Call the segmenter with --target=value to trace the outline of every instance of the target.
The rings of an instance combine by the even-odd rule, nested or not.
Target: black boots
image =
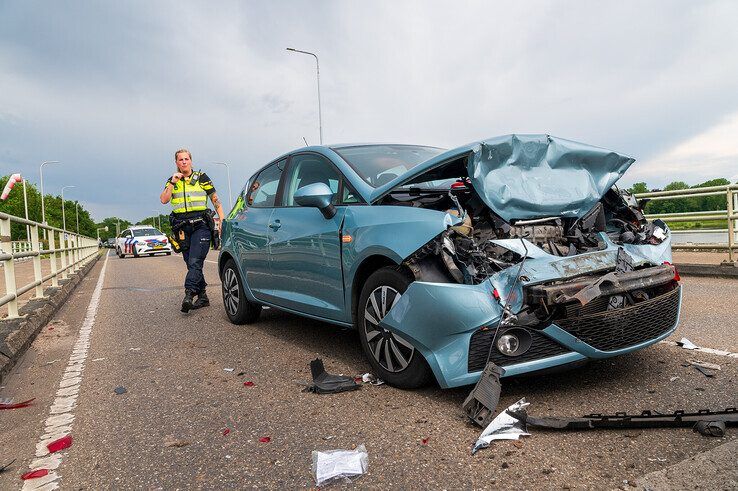
[[[182,312],[186,313],[194,308],[194,304],[193,300],[194,292],[186,290],[185,295],[182,302],[181,309]]]
[[[200,308],[209,306],[209,299],[207,295],[205,290],[203,290],[197,295],[198,299],[195,301],[194,306],[195,310]]]

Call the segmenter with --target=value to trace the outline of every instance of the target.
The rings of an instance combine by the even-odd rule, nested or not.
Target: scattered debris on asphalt
[[[360,389],[361,385],[357,384],[352,377],[330,374],[326,372],[322,360],[320,358],[313,360],[310,364],[313,381],[313,385],[306,388],[305,391],[321,394],[335,393],[340,392]]]
[[[13,399],[0,399],[0,410],[24,408],[30,406],[32,402],[36,399],[34,398],[18,403],[13,404]]]
[[[97,358],[90,360],[94,362],[101,361],[102,361],[106,359],[105,357],[100,357],[102,358]]]
[[[50,453],[54,453],[65,449],[71,447],[73,440],[71,435],[67,435],[62,437],[47,444],[47,448]]]
[[[115,394],[120,395],[124,394],[128,391],[127,390],[126,388],[122,386],[119,386],[114,389]]]
[[[377,385],[377,386],[385,384],[383,380],[370,373],[363,373],[365,374],[355,377],[354,380],[357,383],[368,383],[372,385]]]
[[[421,439],[421,445],[426,446],[428,445],[430,437],[425,437]]]
[[[473,455],[482,448],[489,447],[490,443],[495,440],[516,440],[523,436],[531,436],[527,431],[525,416],[527,415],[526,409],[530,404],[523,398],[498,414],[483,431],[471,450]]]
[[[229,428],[225,428],[222,433],[223,436],[227,436],[230,432],[231,430]]]
[[[177,438],[173,435],[169,435],[164,438],[164,445],[167,447],[176,447],[178,448],[186,446],[190,444],[190,442],[186,440]]]
[[[58,359],[56,359],[45,363],[45,365],[52,365],[57,362],[61,360]]]
[[[724,437],[726,430],[726,426],[725,422],[721,421],[706,421],[699,421],[693,426],[693,431],[697,432],[704,436],[717,437]]]
[[[673,382],[681,378],[678,376],[674,376],[669,378],[670,382]]]
[[[694,350],[700,348],[686,338],[684,336],[680,341],[676,342],[677,346],[684,348],[682,349]]]
[[[476,424],[486,429],[492,420],[496,408],[499,402],[501,390],[500,376],[504,375],[504,369],[498,366],[492,362],[488,362],[478,382],[462,404],[462,409],[468,418]]]
[[[223,368],[224,371],[229,372],[233,372],[234,370],[234,368]]]
[[[39,478],[48,475],[49,471],[48,469],[36,469],[23,474],[21,477],[22,480],[26,480]]]
[[[16,459],[13,459],[13,460],[4,465],[0,466],[0,474],[4,472],[9,469],[10,466],[14,463]]]
[[[259,438],[259,442],[262,443],[268,443],[271,441],[271,437],[267,436],[266,436]]]
[[[140,347],[137,347],[133,348],[129,348],[129,351],[140,351],[141,349]]]
[[[693,359],[686,360],[690,365],[694,366],[698,366],[706,369],[715,370],[721,371],[721,366],[717,364],[702,361]]]
[[[366,450],[365,445],[361,444],[354,450],[344,450],[312,451],[312,469],[316,484],[319,487],[335,479],[344,479],[350,482],[352,478],[358,477],[366,473],[368,469],[368,454]]]
[[[256,384],[252,381],[246,381],[242,384],[246,387],[254,387],[255,385]]]
[[[240,377],[241,376],[245,375],[245,372],[240,372],[236,375]]]

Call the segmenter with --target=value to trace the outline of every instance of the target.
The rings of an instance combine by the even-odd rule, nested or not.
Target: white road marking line
[[[699,352],[715,355],[729,357],[732,358],[738,358],[738,353],[735,353],[727,351],[714,349],[710,348],[698,347],[698,348],[691,350],[686,351]],[[676,342],[663,340],[658,343],[661,344],[665,344],[673,346],[680,347]]]
[[[205,262],[216,264],[218,264],[218,262],[216,261],[209,260],[205,260]]]
[[[108,254],[101,270],[98,281],[94,290],[81,328],[55,398],[50,409],[50,414],[45,423],[45,431],[36,445],[36,457],[28,467],[32,470],[42,468],[50,470],[48,475],[41,478],[24,481],[22,490],[52,490],[58,488],[60,476],[54,471],[61,465],[62,459],[61,452],[50,454],[47,448],[47,444],[71,433],[74,416],[73,411],[75,407],[82,379],[82,373],[90,345],[91,330],[94,324],[103,285],[107,263],[110,256]]]

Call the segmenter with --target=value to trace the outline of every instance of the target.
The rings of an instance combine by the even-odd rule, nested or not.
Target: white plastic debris
[[[229,372],[233,372],[234,370],[234,368],[223,368],[224,371]]]
[[[687,361],[690,365],[697,366],[707,369],[716,370],[720,370],[721,372],[721,366],[717,364],[702,361],[694,359],[689,359],[691,360],[687,360]]]
[[[698,349],[698,346],[694,344],[686,338],[684,336],[677,344],[681,347],[685,349],[691,350]]]
[[[363,383],[369,383],[373,385],[383,385],[385,382],[381,379],[370,373],[366,373],[361,376],[362,382]]]
[[[355,450],[344,450],[312,451],[312,470],[317,486],[321,486],[329,481],[342,478],[347,479],[363,475],[368,469],[368,454],[364,445],[360,444]]]
[[[653,231],[652,236],[662,241],[666,239],[666,234],[664,230],[660,227],[656,226]]]
[[[513,412],[526,417],[526,408],[530,405],[524,398],[510,406],[505,410],[498,414],[483,431],[472,449],[472,455],[476,453],[480,449],[488,447],[493,440],[517,440],[522,436],[531,436],[527,431],[525,421],[514,417],[508,413]]]

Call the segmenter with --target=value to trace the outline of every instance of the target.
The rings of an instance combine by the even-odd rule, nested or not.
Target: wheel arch
[[[410,274],[411,279],[412,277],[408,268],[396,262],[392,259],[384,255],[376,254],[364,259],[357,268],[353,278],[351,289],[351,317],[353,325],[356,326],[357,311],[359,298],[361,294],[362,288],[368,278],[376,271],[384,267],[394,267],[406,274]]]

